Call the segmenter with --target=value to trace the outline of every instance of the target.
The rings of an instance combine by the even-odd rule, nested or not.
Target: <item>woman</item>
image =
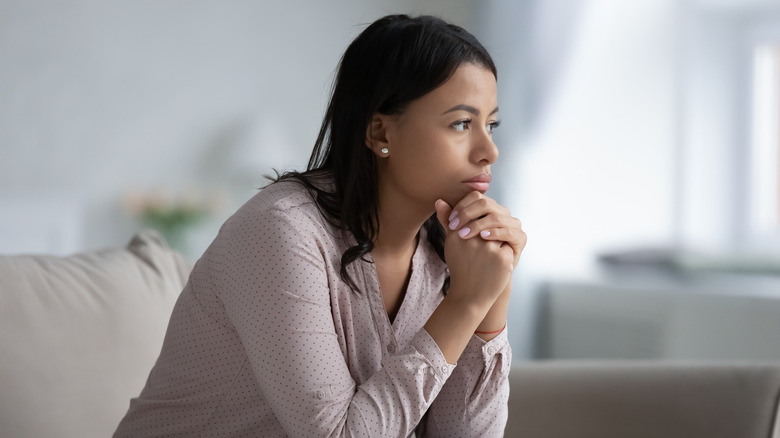
[[[490,180],[490,166],[499,156],[491,135],[497,121],[496,69],[489,55],[470,33],[435,18],[397,15],[382,18],[365,29],[348,48],[341,61],[333,93],[307,172],[286,174],[257,194],[229,219],[197,264],[175,307],[160,356],[140,396],[134,399],[115,436],[171,435],[293,437],[344,436],[373,437],[438,436],[501,436],[505,425],[511,355],[504,328],[513,272],[526,241],[519,221],[486,195]]]

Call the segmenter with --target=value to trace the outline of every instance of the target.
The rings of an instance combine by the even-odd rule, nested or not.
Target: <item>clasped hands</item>
[[[469,291],[472,298],[483,300],[491,305],[510,283],[511,275],[518,262],[527,240],[519,219],[512,217],[508,209],[480,192],[473,191],[460,200],[454,207],[439,198],[435,204],[437,217],[447,233],[445,244],[445,258],[450,271],[451,285],[457,284],[462,291]]]

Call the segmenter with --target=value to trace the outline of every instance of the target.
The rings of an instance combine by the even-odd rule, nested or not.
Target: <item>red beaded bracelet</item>
[[[506,327],[506,323],[505,326],[500,329],[500,330],[488,332],[480,331],[475,331],[475,334],[484,334],[484,335],[501,333]]]

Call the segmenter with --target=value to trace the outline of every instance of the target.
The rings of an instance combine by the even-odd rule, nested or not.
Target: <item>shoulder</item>
[[[274,210],[283,211],[295,208],[307,208],[310,206],[316,208],[316,204],[313,196],[303,184],[295,180],[290,179],[275,182],[267,186],[262,189],[245,203],[236,213],[250,214],[259,211]]]
[[[223,227],[223,231],[235,237],[246,238],[266,234],[272,231],[281,229],[289,233],[295,233],[298,237],[309,236],[338,235],[335,229],[323,215],[315,200],[314,196],[305,185],[295,179],[288,179],[273,183],[262,189],[235,212],[233,216],[227,220]]]

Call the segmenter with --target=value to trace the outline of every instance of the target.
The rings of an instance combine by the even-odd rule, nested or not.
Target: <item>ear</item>
[[[379,157],[382,158],[388,157],[389,153],[383,153],[382,150],[390,150],[388,135],[390,124],[390,117],[383,114],[377,113],[372,116],[367,127],[365,144],[370,149]]]

